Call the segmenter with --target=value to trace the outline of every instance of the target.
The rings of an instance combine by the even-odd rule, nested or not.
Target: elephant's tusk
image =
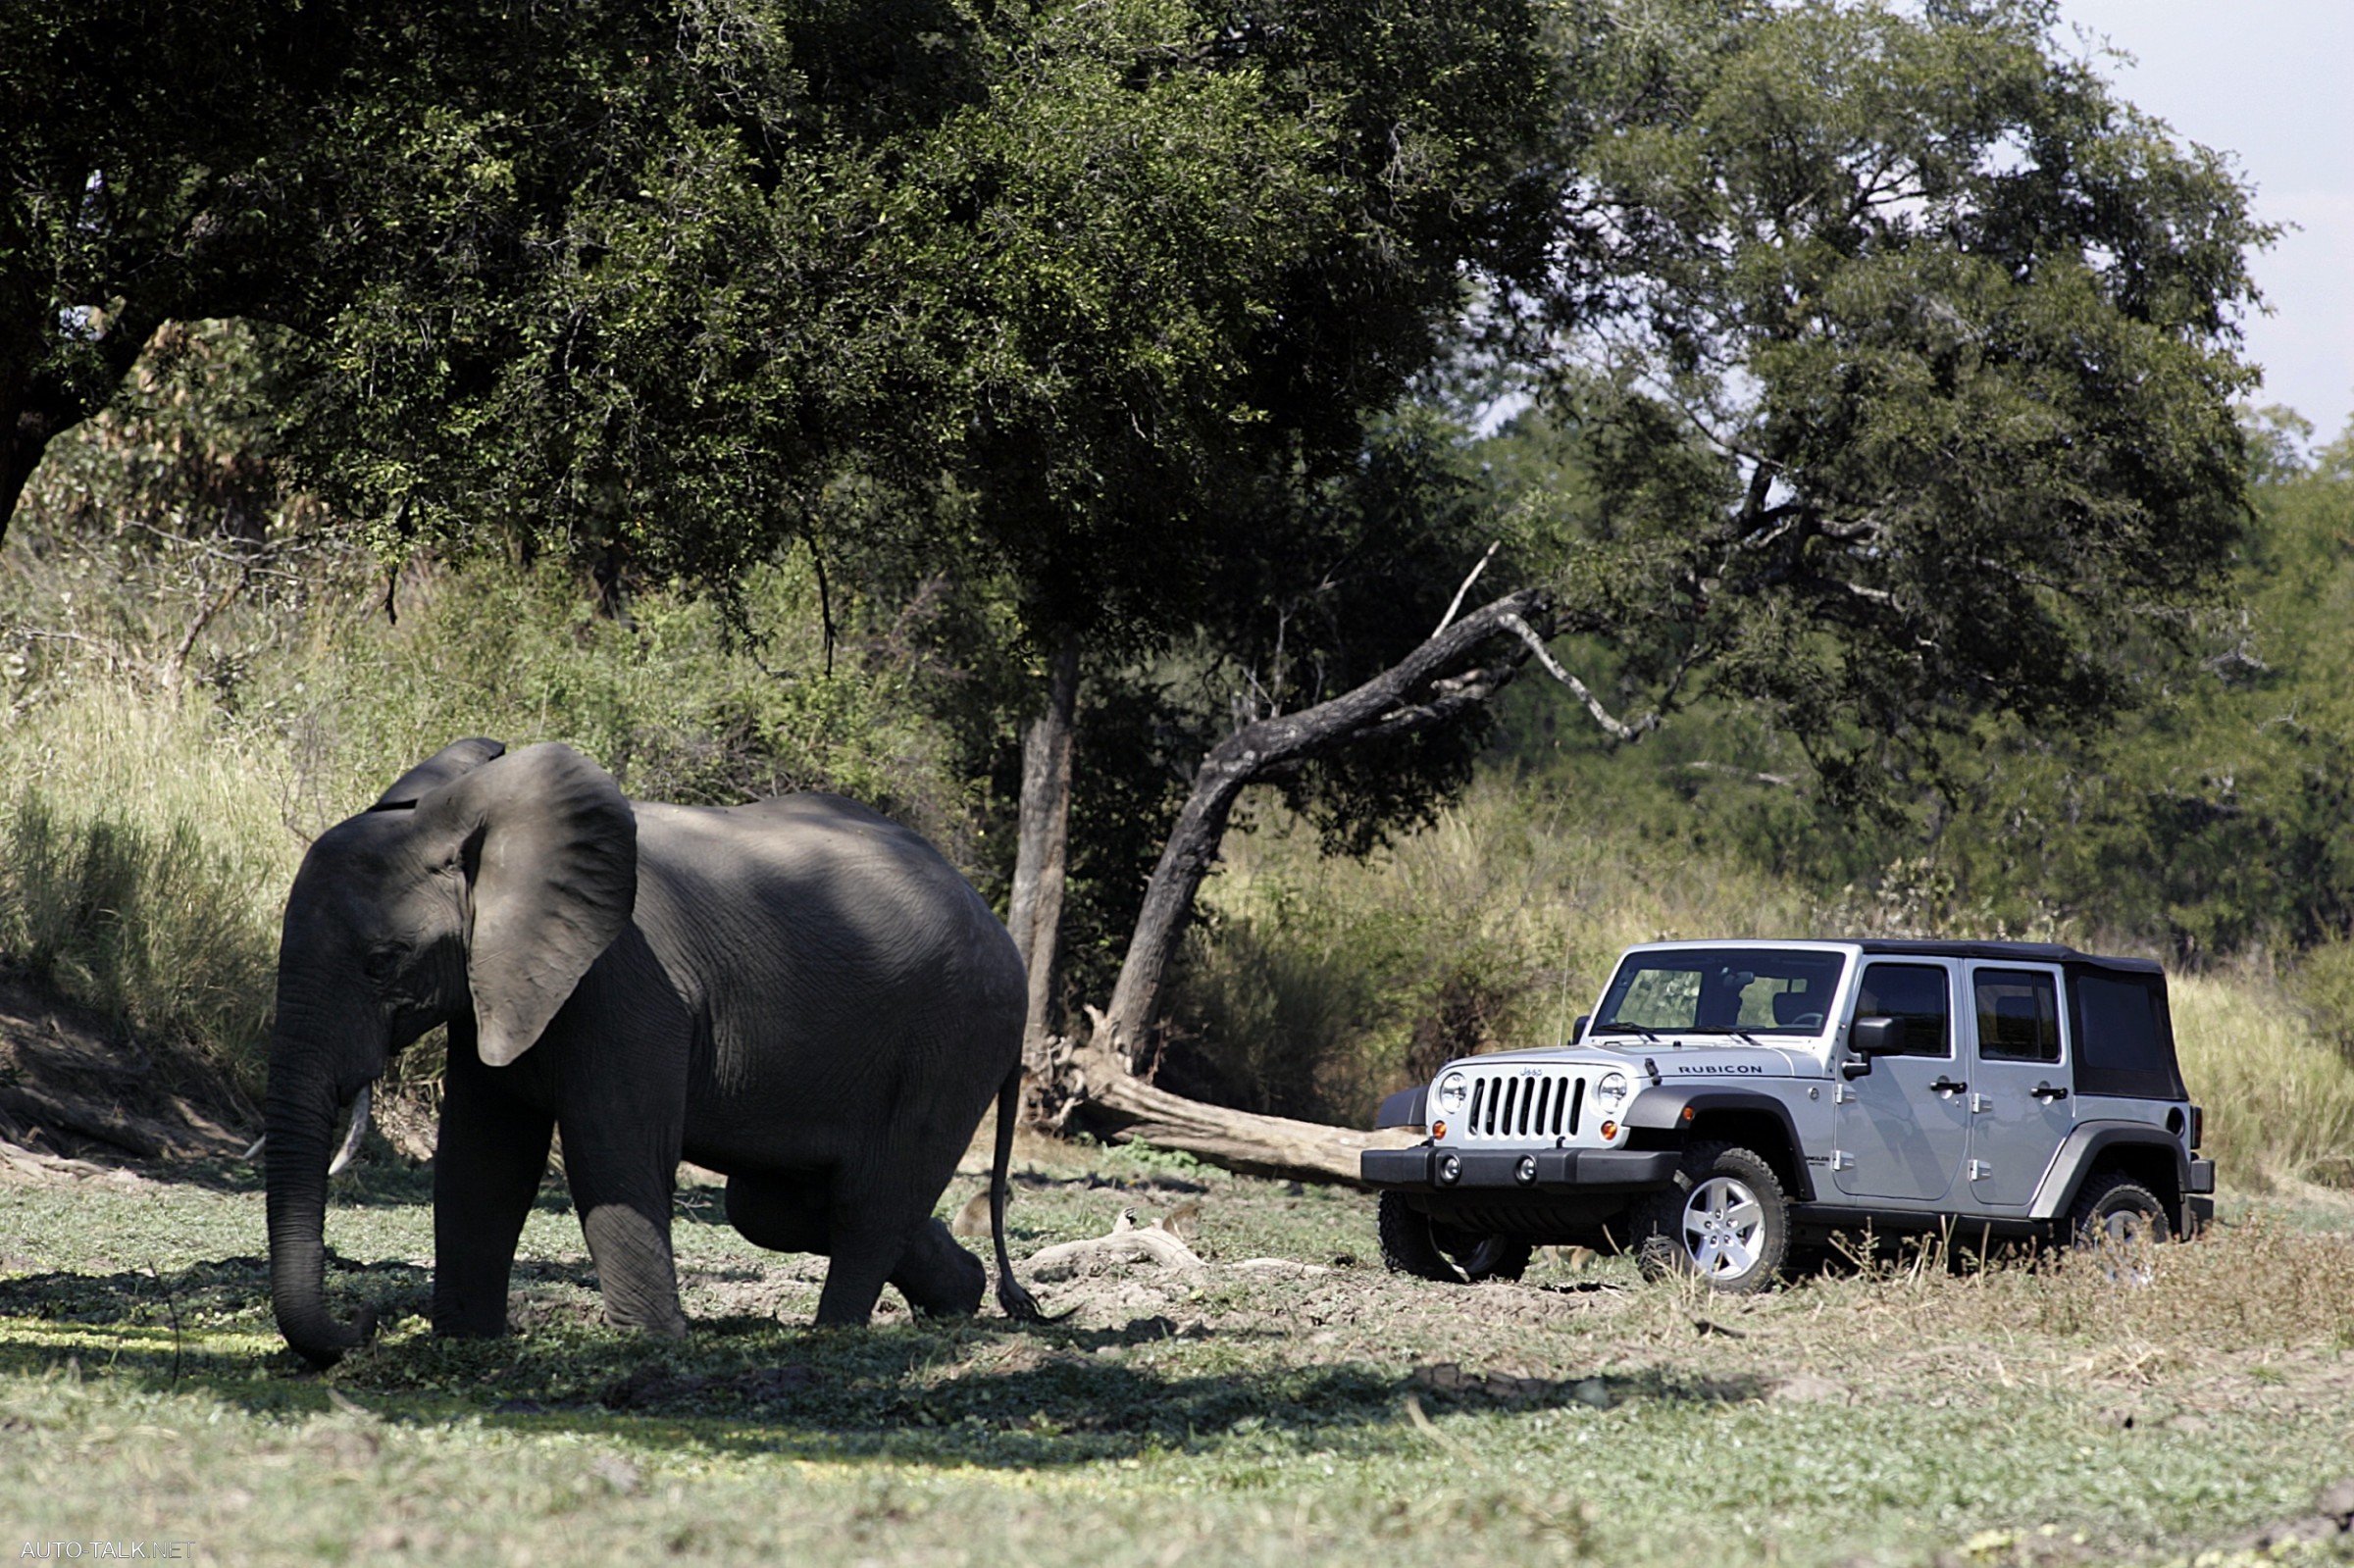
[[[265,1147],[267,1140],[266,1133],[262,1138],[258,1138],[244,1151],[242,1158],[249,1162],[259,1158]]]
[[[341,1174],[355,1159],[368,1125],[372,1096],[372,1085],[364,1085],[354,1099],[348,1132],[329,1170],[330,1177]]]

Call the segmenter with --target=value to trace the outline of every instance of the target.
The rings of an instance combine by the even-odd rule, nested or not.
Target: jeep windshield
[[[1621,960],[1588,1035],[1621,1034],[1634,1036],[1690,1035],[1815,1037],[1823,1031],[1847,957],[1838,952],[1729,946],[1631,952]]]

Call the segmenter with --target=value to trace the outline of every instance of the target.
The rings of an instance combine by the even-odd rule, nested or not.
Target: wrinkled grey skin
[[[921,1312],[963,1315],[979,1308],[987,1272],[931,1214],[993,1096],[999,1107],[992,1195],[1000,1304],[1014,1317],[1038,1316],[1006,1258],[1002,1215],[1024,1010],[1023,969],[1006,931],[968,885],[920,836],[844,798],[808,793],[721,810],[631,802],[602,770],[569,747],[465,740],[410,771],[374,807],[326,833],[308,852],[286,904],[267,1098],[268,1215],[274,1309],[288,1343],[323,1366],[365,1340],[373,1323],[336,1321],[323,1301],[323,1217],[334,1118],[400,1049],[436,1025],[449,1025],[449,1057],[435,1169],[435,1332],[475,1337],[504,1333],[513,1251],[560,1127],[571,1191],[613,1323],[684,1334],[670,1241],[673,1177],[682,1157],[727,1175],[726,1213],[757,1244],[831,1257],[816,1321],[862,1325],[888,1282]]]

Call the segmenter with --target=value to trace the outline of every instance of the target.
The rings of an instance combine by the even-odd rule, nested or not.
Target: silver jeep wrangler
[[[1631,947],[1568,1045],[1465,1057],[1384,1103],[1378,1125],[1426,1130],[1419,1146],[1364,1152],[1360,1177],[1378,1191],[1382,1251],[1391,1269],[1449,1282],[1519,1277],[1535,1244],[1569,1243],[1633,1252],[1647,1275],[1696,1274],[1723,1291],[1751,1291],[1771,1283],[1797,1249],[1825,1246],[1835,1235],[1942,1232],[1965,1243],[2002,1238],[2111,1243],[2190,1236],[2213,1214],[2213,1162],[2197,1157],[2202,1123],[2178,1073],[2163,970],[2151,961],[2097,957],[2049,943],[1874,940],[1659,942]]]

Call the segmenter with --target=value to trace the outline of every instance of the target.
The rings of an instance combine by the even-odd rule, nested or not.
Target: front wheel
[[[1638,1214],[1637,1262],[1646,1277],[1655,1281],[1673,1276],[1698,1277],[1719,1292],[1746,1293],[1764,1289],[1777,1277],[1788,1253],[1790,1229],[1787,1197],[1772,1167],[1752,1149],[1725,1143],[1700,1143],[1689,1148],[1682,1163],[1683,1184],[1655,1195]]]
[[[1384,1190],[1378,1199],[1378,1230],[1383,1261],[1390,1271],[1443,1283],[1473,1284],[1490,1279],[1516,1281],[1523,1275],[1531,1258],[1531,1243],[1504,1237],[1480,1235],[1443,1224],[1411,1206],[1401,1192]]]

